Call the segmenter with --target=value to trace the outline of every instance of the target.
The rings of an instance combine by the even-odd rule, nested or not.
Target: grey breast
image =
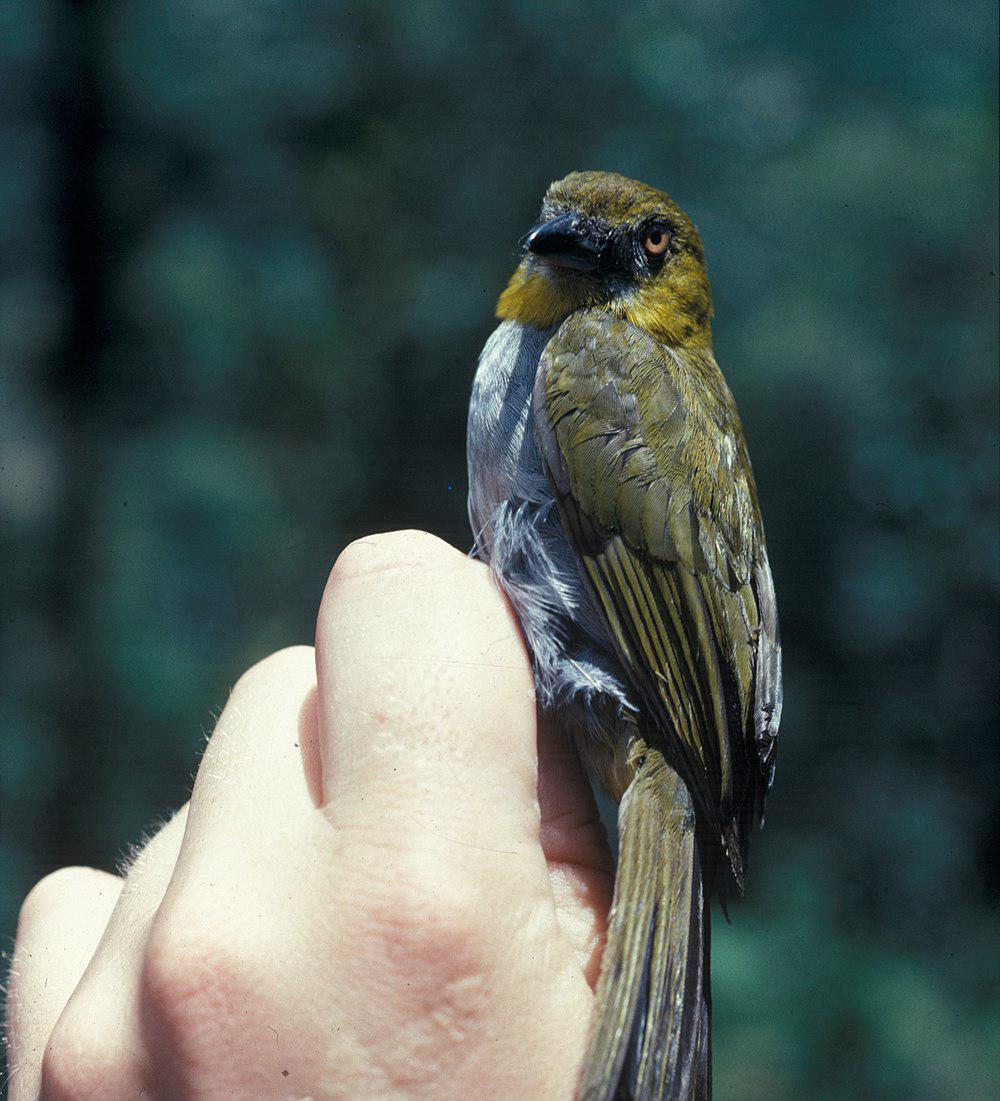
[[[479,557],[489,562],[517,613],[534,662],[537,695],[542,707],[563,707],[601,694],[630,709],[624,678],[603,625],[582,583],[573,552],[560,520],[535,439],[532,421],[532,393],[541,355],[555,328],[542,329],[504,320],[489,338],[481,354],[473,387],[468,418],[469,512]]]
[[[487,522],[501,504],[511,498],[542,504],[552,499],[530,423],[531,396],[540,357],[554,329],[540,329],[505,320],[491,334],[480,356],[469,407],[467,450],[469,469],[469,510],[471,523],[478,542]],[[487,559],[489,535],[485,532],[486,545],[478,546]]]

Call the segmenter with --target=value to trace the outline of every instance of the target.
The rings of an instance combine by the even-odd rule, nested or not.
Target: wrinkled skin
[[[138,1097],[171,1101],[225,1098],[568,1098],[578,1077],[610,894],[610,861],[591,794],[574,756],[550,730],[537,729],[531,672],[516,623],[487,570],[429,535],[400,533],[361,540],[343,553],[330,576],[317,622],[316,646],[280,651],[254,667],[237,682],[201,760],[191,801],[141,849],[124,878],[88,869],[66,868],[42,880],[23,905],[11,975],[8,1023],[11,1101]]]

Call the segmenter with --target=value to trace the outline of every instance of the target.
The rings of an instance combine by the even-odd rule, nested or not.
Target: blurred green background
[[[82,2],[3,0],[0,16],[0,543],[3,611],[0,626],[0,934],[12,935],[19,898],[40,875],[66,862],[112,867],[133,839],[185,799],[203,740],[238,673],[274,648],[308,639],[327,570],[348,539],[373,530],[418,525],[466,547],[465,408],[477,353],[492,326],[492,309],[547,182],[575,168],[611,168],[669,189],[702,228],[716,295],[716,349],[743,411],[761,491],[782,620],[788,685],[778,775],[747,898],[715,932],[716,1066],[719,1099],[990,1098],[1000,1081],[1000,761],[998,727],[996,7],[988,1],[588,3],[272,0]]]

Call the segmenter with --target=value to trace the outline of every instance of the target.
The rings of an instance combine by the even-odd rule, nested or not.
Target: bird
[[[701,238],[691,219],[665,192],[613,172],[581,170],[549,185],[538,220],[524,237],[517,267],[497,302],[498,325],[486,342],[476,368],[468,414],[469,513],[476,556],[488,563],[518,617],[532,663],[537,705],[572,740],[592,782],[618,804],[618,851],[614,891],[577,1097],[581,1101],[700,1101],[711,1097],[710,903],[743,892],[751,830],[763,822],[765,798],[773,782],[782,697],[781,654],[775,596],[754,477],[736,404],[712,352],[712,296]]]

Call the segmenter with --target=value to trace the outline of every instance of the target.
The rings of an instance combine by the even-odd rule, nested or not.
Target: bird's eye
[[[643,241],[643,247],[647,254],[654,257],[664,255],[670,244],[670,234],[664,226],[657,224],[651,226],[646,230]]]

